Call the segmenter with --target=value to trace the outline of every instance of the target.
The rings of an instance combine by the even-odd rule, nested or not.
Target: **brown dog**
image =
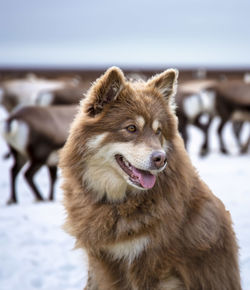
[[[238,249],[229,214],[219,199],[214,196],[206,185],[200,178],[191,163],[177,129],[177,119],[175,115],[173,98],[177,79],[177,71],[170,69],[145,82],[127,82],[120,68],[112,67],[95,82],[87,94],[73,123],[68,140],[61,153],[60,164],[64,181],[63,186],[65,197],[64,203],[68,214],[66,226],[69,233],[76,238],[77,246],[86,250],[89,258],[89,274],[88,283],[85,289],[97,290],[126,290],[189,289],[226,290],[241,289],[238,262]]]

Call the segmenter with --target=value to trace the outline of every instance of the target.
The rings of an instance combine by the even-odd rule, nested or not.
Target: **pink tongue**
[[[137,176],[143,188],[145,188],[149,189],[153,187],[155,183],[156,179],[156,177],[149,172],[137,169],[138,168],[133,168],[132,171],[135,176]]]

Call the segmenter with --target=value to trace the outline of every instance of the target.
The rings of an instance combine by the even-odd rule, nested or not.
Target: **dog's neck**
[[[101,190],[100,191],[100,187],[94,187],[90,186],[90,183],[85,181],[83,187],[89,189],[84,194],[88,194],[91,199],[94,203],[100,203],[113,204],[120,204],[126,201],[128,197],[137,196],[135,195],[140,194],[141,191],[133,187],[126,183],[126,181],[120,183],[114,182],[106,183],[105,189]]]
[[[120,178],[114,178],[114,176],[108,174],[101,176],[97,176],[94,180],[93,175],[94,177],[94,173],[93,171],[90,177],[88,173],[83,176],[83,187],[88,189],[89,193],[90,191],[93,199],[97,202],[104,200],[110,203],[121,202],[125,199],[129,186],[126,181]]]
[[[106,196],[108,201],[113,202],[121,202],[125,198],[128,186],[129,185],[125,182],[121,182],[118,187],[118,184],[116,183],[111,182],[107,184],[106,185]]]

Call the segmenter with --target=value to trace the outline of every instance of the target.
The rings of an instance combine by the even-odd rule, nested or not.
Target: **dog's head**
[[[75,150],[71,147],[72,154],[79,154],[74,159],[77,164],[81,159],[84,166],[82,177],[85,185],[94,190],[101,197],[105,194],[112,200],[123,198],[128,187],[141,190],[147,190],[153,188],[158,174],[164,170],[168,161],[168,152],[171,147],[171,140],[177,131],[177,126],[173,106],[173,96],[175,92],[178,72],[174,69],[170,69],[146,81],[132,82],[127,81],[119,68],[113,66],[99,79],[94,83],[88,92],[86,98],[82,101],[80,111],[72,127],[68,142],[74,140],[71,144],[75,145]]]

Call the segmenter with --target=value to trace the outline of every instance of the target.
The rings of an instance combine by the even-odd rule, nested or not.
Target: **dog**
[[[121,69],[112,66],[94,83],[87,93],[72,124],[67,141],[60,153],[59,165],[62,171],[64,198],[64,204],[67,214],[65,228],[76,240],[76,247],[82,248],[87,252],[89,266],[86,290],[184,290],[237,290],[241,289],[238,261],[238,248],[229,213],[221,202],[201,179],[192,164],[185,150],[183,141],[178,132],[178,122],[175,112],[174,96],[176,91],[178,71],[170,68],[146,81],[127,81]]]

